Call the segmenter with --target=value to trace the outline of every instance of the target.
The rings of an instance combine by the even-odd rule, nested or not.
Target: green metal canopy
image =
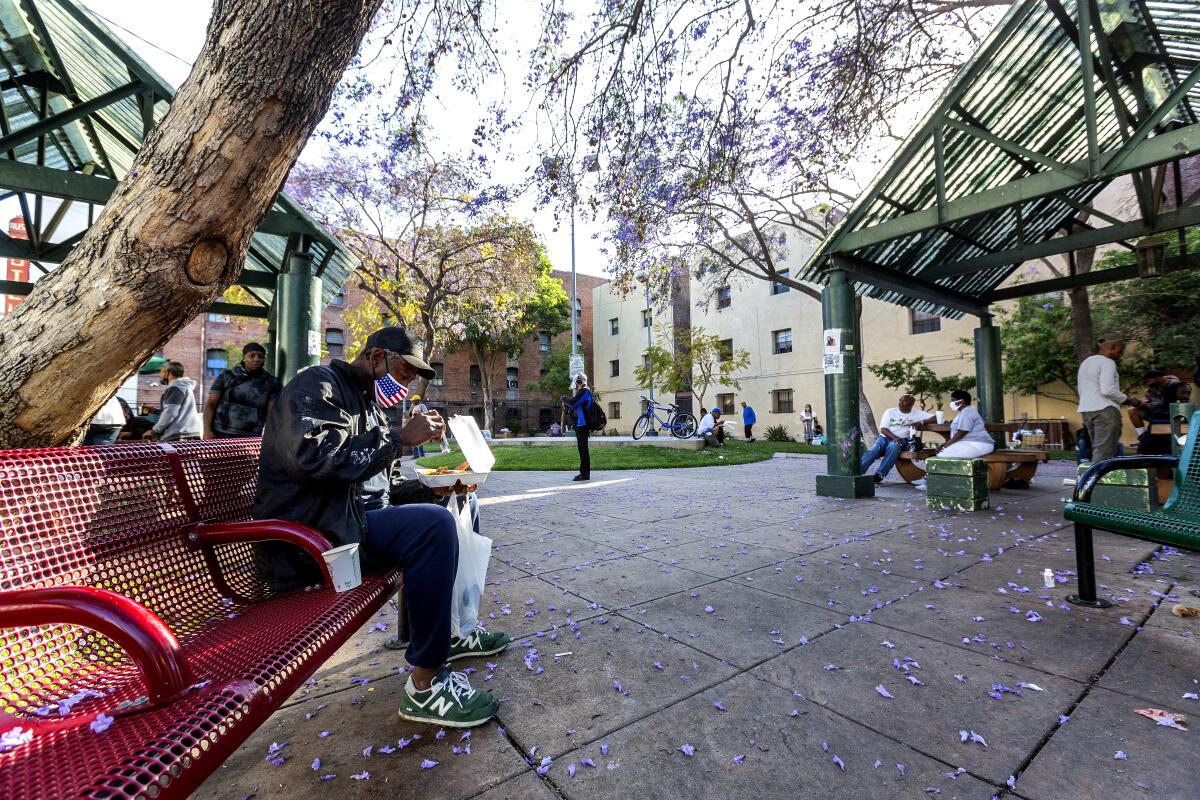
[[[1167,268],[1197,264],[1195,256],[1186,253],[1184,229],[1200,224],[1199,193],[1186,197],[1181,161],[1200,153],[1200,4],[1195,0],[1025,0],[1015,3],[882,172],[805,265],[800,278],[827,283],[831,270],[844,270],[859,293],[931,313],[957,317],[965,313],[986,314],[989,303],[1016,296],[1134,277],[1136,269],[1114,269],[998,289],[1021,262],[1113,242],[1131,247],[1141,236],[1179,230],[1181,255],[1168,260]],[[1090,207],[1099,191],[1122,175],[1131,177],[1137,195],[1138,219],[1121,220]]]
[[[18,197],[29,240],[0,235],[0,256],[28,259],[36,265],[62,262],[83,233],[65,239],[55,237],[71,203],[86,203],[88,225],[128,171],[147,133],[167,112],[175,91],[92,13],[73,0],[0,0],[0,189],[5,197]],[[277,275],[284,271],[289,254],[302,249],[310,255],[327,304],[358,264],[354,256],[285,194],[280,194],[253,238],[239,282],[266,307],[217,303],[211,310],[264,317],[274,298]],[[44,196],[66,200],[53,215],[43,214]],[[5,281],[4,292],[20,293],[30,287]]]

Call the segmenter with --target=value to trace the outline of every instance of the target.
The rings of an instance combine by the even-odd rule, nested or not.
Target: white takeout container
[[[353,543],[338,547],[322,553],[322,557],[327,565],[334,585],[335,591],[339,593],[349,591],[360,586],[362,582],[358,543]]]
[[[482,486],[495,463],[495,457],[483,436],[474,418],[470,416],[456,415],[448,418],[448,425],[461,449],[464,459],[470,466],[468,471],[460,474],[442,475],[433,475],[434,469],[417,467],[416,471],[417,479],[423,484],[432,488],[449,487],[460,481],[465,485],[476,484]]]

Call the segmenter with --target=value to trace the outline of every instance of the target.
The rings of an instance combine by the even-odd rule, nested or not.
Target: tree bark
[[[1075,353],[1077,360],[1081,362],[1095,353],[1095,336],[1090,304],[1090,298],[1087,287],[1078,287],[1067,292],[1072,311]],[[1094,247],[1074,252],[1077,275],[1089,272],[1093,263],[1096,251]]]
[[[97,221],[62,266],[39,281],[30,296],[0,326],[0,447],[44,446],[68,443],[131,373],[237,278],[253,231],[270,207],[302,147],[327,108],[335,86],[368,29],[381,0],[216,0],[204,48],[167,114],[149,136]]]
[[[875,415],[865,392],[865,387],[862,377],[865,372],[865,354],[862,347],[862,315],[863,305],[862,296],[855,296],[856,328],[858,334],[857,349],[860,368],[859,393],[859,429],[865,447],[871,447],[879,434],[876,426]]]

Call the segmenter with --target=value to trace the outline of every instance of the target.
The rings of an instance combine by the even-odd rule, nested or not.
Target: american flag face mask
[[[375,381],[375,401],[383,408],[390,408],[405,399],[409,393],[409,389],[392,378],[386,355],[385,356],[385,367],[388,371]]]

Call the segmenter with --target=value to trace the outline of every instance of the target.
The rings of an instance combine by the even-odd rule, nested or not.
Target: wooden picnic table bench
[[[1048,455],[1045,451],[1000,449],[981,458],[988,464],[988,477],[989,489],[993,491],[1002,488],[1004,481],[1010,478],[1032,481],[1039,464],[1048,461]],[[932,447],[918,451],[904,451],[896,464],[897,471],[905,481],[911,483],[925,477],[926,471],[914,462],[934,457],[935,451]]]
[[[1092,607],[1108,607],[1112,603],[1096,596],[1092,530],[1098,529],[1157,543],[1200,551],[1200,459],[1197,452],[1200,424],[1200,411],[1191,418],[1188,438],[1180,457],[1163,455],[1110,458],[1095,463],[1079,478],[1071,501],[1065,506],[1064,517],[1074,523],[1079,592],[1067,598],[1069,602]],[[1170,469],[1174,471],[1174,484],[1171,494],[1162,508],[1148,511],[1108,507],[1091,502],[1091,493],[1104,475],[1120,469],[1129,470]]]
[[[19,800],[186,797],[214,770],[396,592],[400,574],[366,575],[360,587],[336,594],[320,554],[332,546],[319,532],[295,522],[251,519],[260,439],[0,451],[0,664],[4,665],[0,710],[0,799]],[[291,542],[313,558],[325,574],[324,586],[276,595],[257,577],[251,543],[265,539]]]

